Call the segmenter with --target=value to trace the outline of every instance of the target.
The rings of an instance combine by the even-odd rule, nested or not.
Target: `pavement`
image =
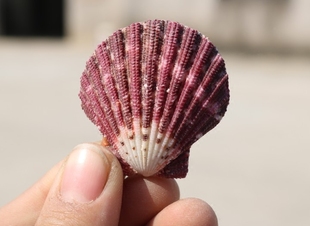
[[[219,125],[200,140],[192,147],[190,161],[190,170],[186,179],[178,180],[182,197],[196,197],[205,200],[214,208],[219,220],[219,225],[240,226],[244,225],[259,226],[291,225],[306,226],[310,225],[310,107],[310,59],[302,56],[249,55],[222,52],[230,78],[231,101],[227,113]],[[80,102],[77,96],[79,89],[79,78],[84,68],[85,62],[92,53],[95,45],[77,44],[69,40],[29,39],[0,39],[0,206],[4,205],[20,194],[46,173],[54,165],[70,153],[73,147],[82,142],[101,140],[100,134],[84,114],[80,107]]]

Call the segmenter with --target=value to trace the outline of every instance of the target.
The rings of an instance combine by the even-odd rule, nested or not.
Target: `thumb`
[[[51,188],[35,225],[73,225],[77,226],[82,225],[118,225],[119,216],[121,207],[122,191],[123,176],[120,164],[114,156],[109,151],[97,144],[82,144],[75,148],[59,171]]]

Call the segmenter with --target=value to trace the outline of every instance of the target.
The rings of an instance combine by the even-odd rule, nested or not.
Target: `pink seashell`
[[[81,78],[81,89],[79,95],[82,102],[82,107],[89,119],[96,125],[110,145],[110,150],[121,162],[125,175],[140,174],[147,176],[157,175],[172,178],[181,178],[187,176],[189,151],[192,144],[202,136],[217,125],[225,113],[229,100],[228,78],[224,61],[212,43],[204,36],[197,31],[175,22],[159,20],[150,20],[142,23],[135,23],[117,31],[100,44],[87,62],[86,67]]]

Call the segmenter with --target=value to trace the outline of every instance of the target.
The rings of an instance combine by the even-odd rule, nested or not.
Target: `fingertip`
[[[196,226],[217,226],[218,224],[217,218],[215,213],[209,204],[208,204],[202,200],[195,198],[186,198],[188,199],[183,199],[173,203],[164,209],[149,222],[148,226],[172,226],[176,225],[181,226],[189,226],[187,225]]]
[[[196,225],[217,226],[218,222],[217,217],[213,209],[209,204],[202,200],[197,198],[190,198],[182,200],[187,203],[182,205],[185,206],[190,206],[192,207],[190,211],[188,211],[186,215],[191,216],[195,216],[190,219],[192,222],[192,224],[187,224],[190,225]]]
[[[120,224],[118,225],[124,225],[128,226],[133,225],[144,225],[165,207],[179,199],[179,187],[174,179],[169,179],[157,177],[151,177],[145,178],[141,176],[133,176],[125,179],[124,184],[122,207],[121,213]]]

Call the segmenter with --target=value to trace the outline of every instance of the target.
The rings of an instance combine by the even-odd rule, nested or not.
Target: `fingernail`
[[[62,199],[67,202],[73,202],[86,203],[95,200],[101,193],[105,185],[107,180],[110,167],[109,163],[103,152],[100,148],[95,145],[89,144],[83,144],[85,145],[78,146],[70,155],[66,163],[64,170],[60,191]]]

